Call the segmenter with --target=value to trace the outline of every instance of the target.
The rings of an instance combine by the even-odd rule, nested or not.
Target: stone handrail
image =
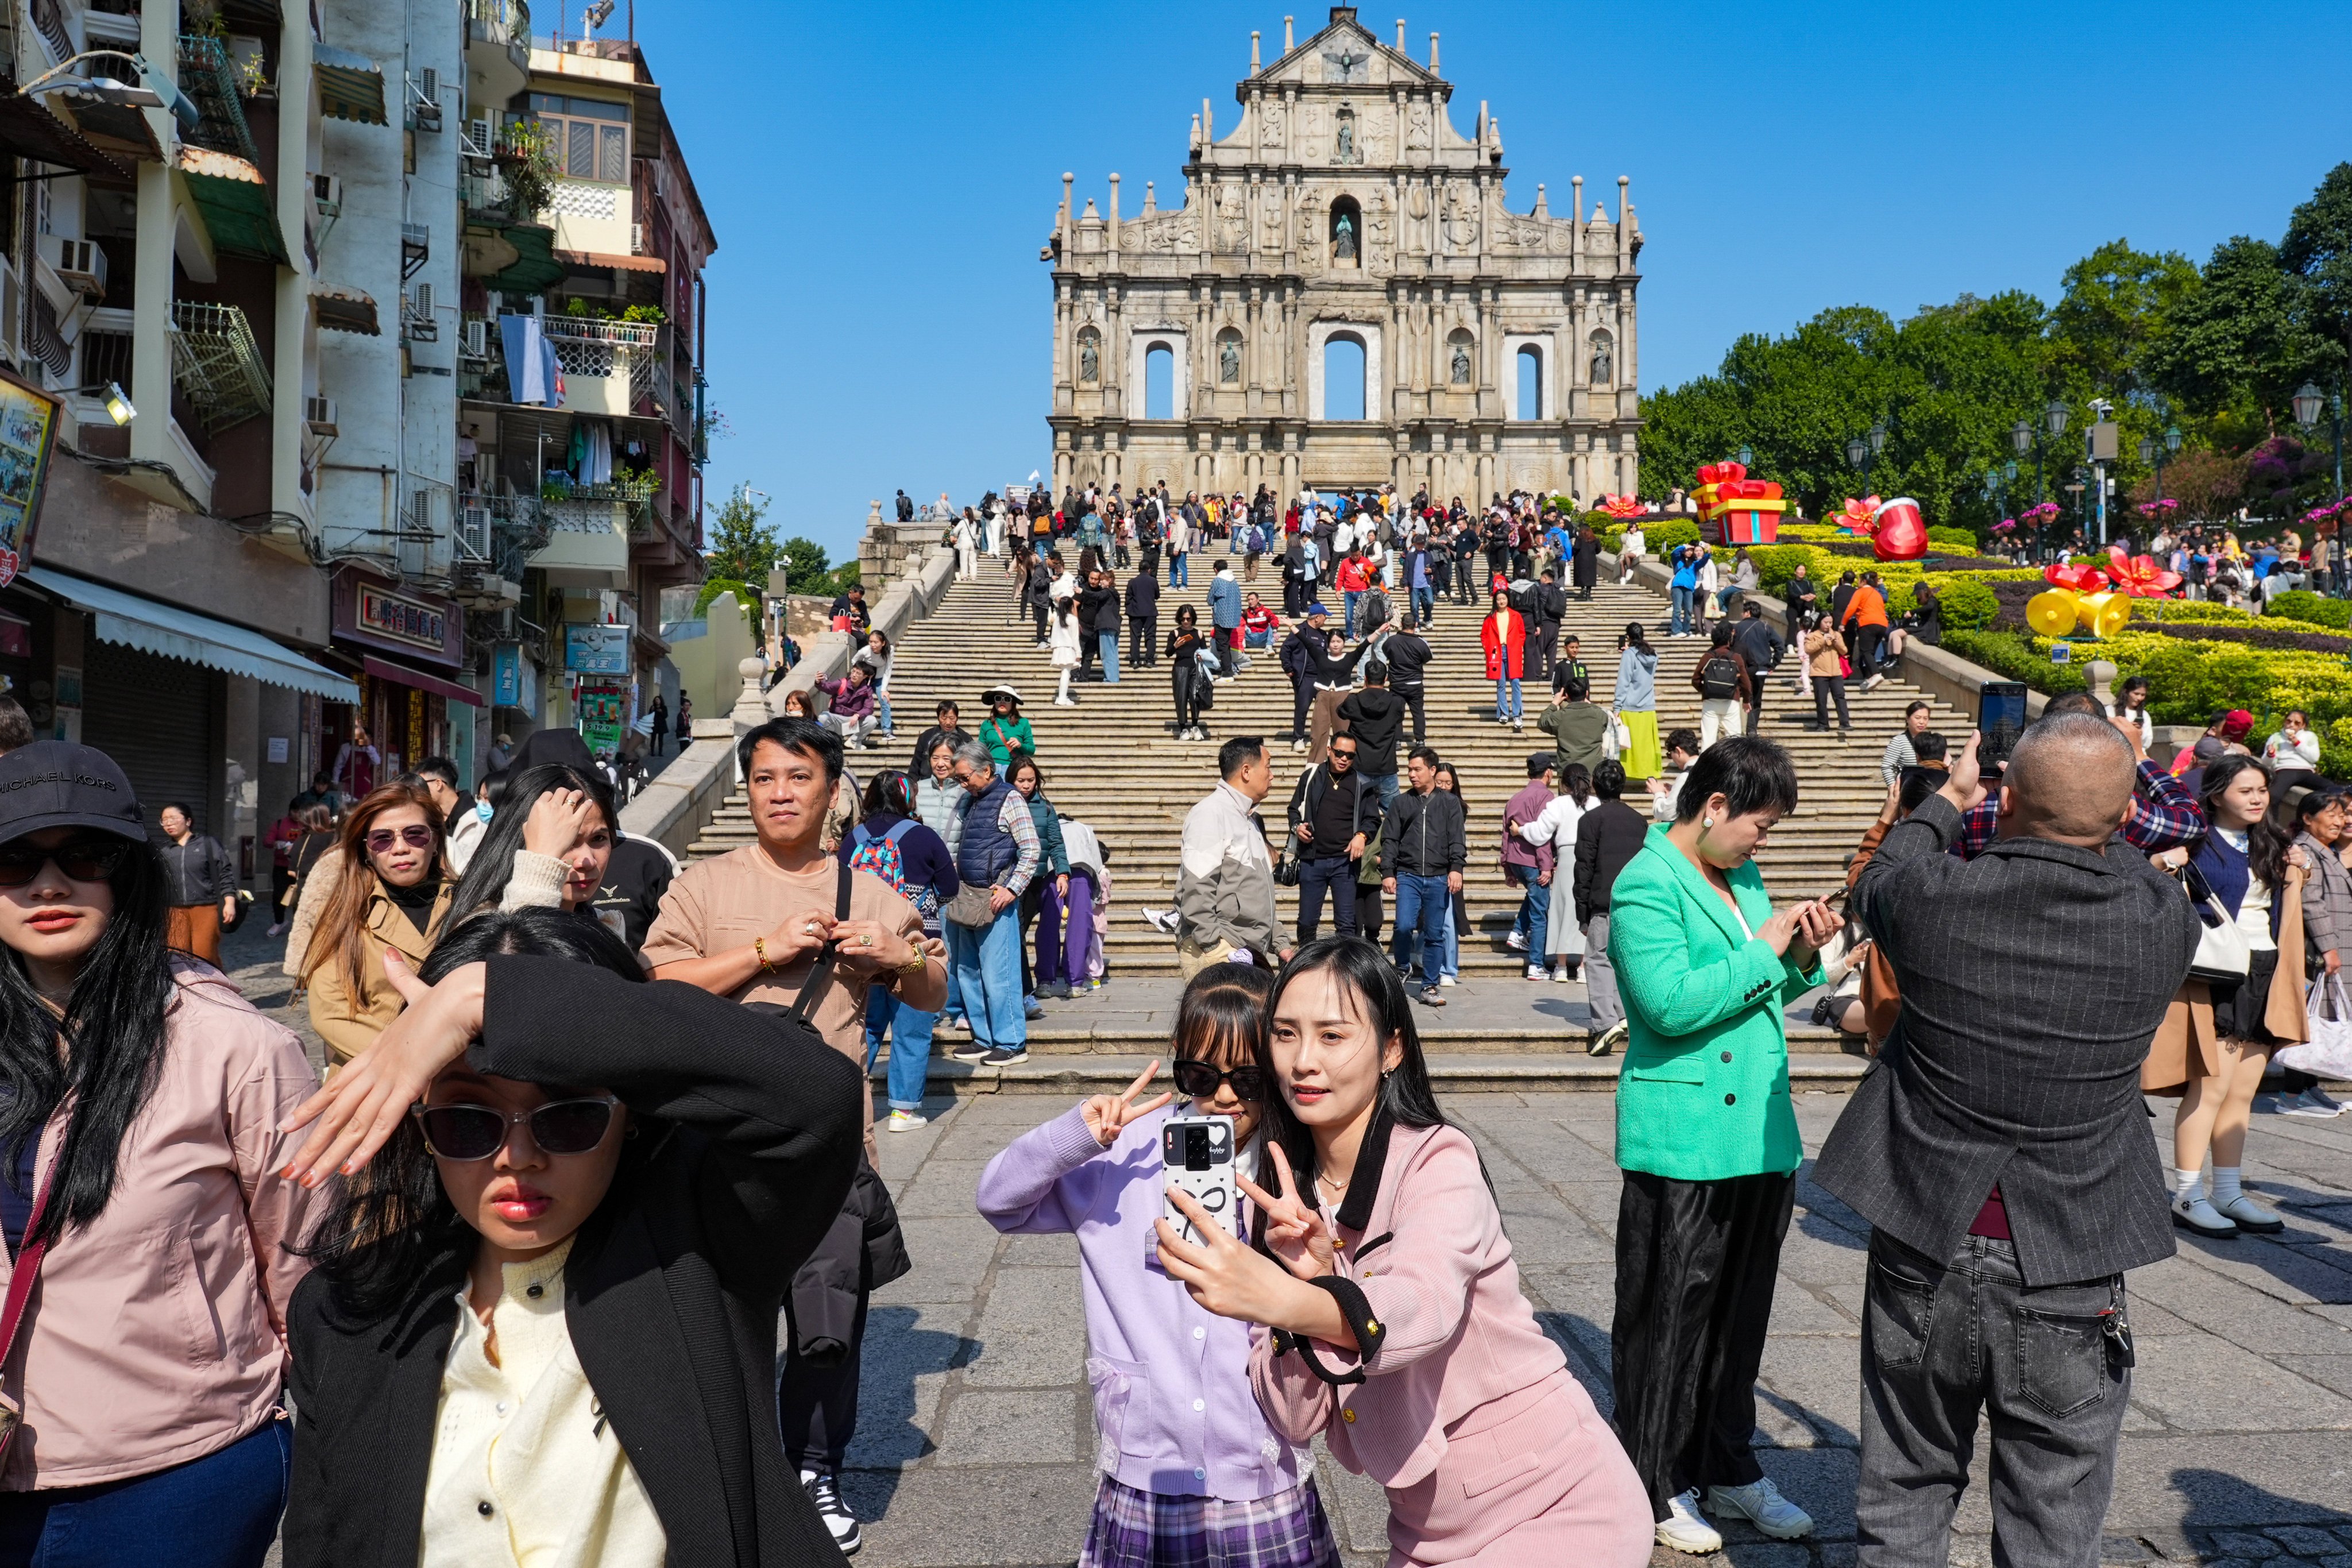
[[[930,545],[916,567],[890,584],[869,611],[871,626],[896,641],[912,622],[927,617],[939,605],[954,579],[954,553],[943,545]],[[766,694],[769,712],[781,714],[785,696],[794,690],[810,691],[818,679],[836,679],[845,674],[859,639],[847,633],[827,631],[806,641],[801,661]]]

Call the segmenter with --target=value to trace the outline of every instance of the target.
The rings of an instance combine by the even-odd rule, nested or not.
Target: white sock
[[[2202,1176],[2202,1165],[2195,1169],[2184,1170],[2176,1169],[2174,1173],[2175,1202],[2187,1202],[2194,1196]]]
[[[2211,1200],[2217,1207],[2229,1204],[2242,1195],[2241,1167],[2222,1167],[2216,1164],[2212,1169]]]

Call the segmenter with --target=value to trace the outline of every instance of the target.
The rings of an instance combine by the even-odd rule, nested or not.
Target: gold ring
[[[871,948],[874,944],[874,939],[872,935],[868,934],[861,937],[861,945]]]

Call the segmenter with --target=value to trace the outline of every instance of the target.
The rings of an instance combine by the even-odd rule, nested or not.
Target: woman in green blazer
[[[1612,1336],[1617,1429],[1651,1497],[1660,1542],[1686,1553],[1718,1551],[1722,1537],[1700,1512],[1747,1519],[1776,1539],[1809,1534],[1813,1521],[1765,1478],[1751,1451],[1755,1388],[1801,1150],[1790,1098],[1782,1007],[1821,981],[1815,953],[1839,922],[1819,901],[1775,913],[1751,857],[1798,797],[1794,765],[1777,743],[1734,735],[1705,750],[1684,781],[1674,824],[1654,827],[1611,889],[1610,957],[1619,976],[1630,1033],[1618,1090],[1617,1156],[1623,1176],[1617,1238],[1617,1297]]]

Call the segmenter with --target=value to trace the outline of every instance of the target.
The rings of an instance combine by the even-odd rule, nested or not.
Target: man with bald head
[[[1885,1047],[1826,1142],[1813,1178],[1873,1225],[1862,1352],[1863,1437],[1856,1513],[1860,1568],[1944,1561],[1980,1411],[1990,1414],[1995,1561],[2095,1567],[2133,1361],[2123,1273],[2174,1252],[2164,1182],[2138,1089],[2140,1065],[2196,948],[2199,925],[2182,889],[2126,837],[2142,772],[2136,744],[2103,716],[2060,710],[2029,726],[1990,795],[1980,781],[1976,736],[1954,760],[1947,783],[1888,833],[1853,889],[1853,909],[1895,970],[1903,1008]],[[1974,859],[1951,855],[1965,816],[1990,808],[1995,831]]]

